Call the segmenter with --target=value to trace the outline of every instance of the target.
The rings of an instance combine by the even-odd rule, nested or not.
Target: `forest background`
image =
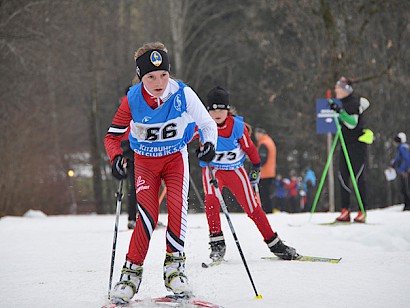
[[[110,174],[111,169],[103,144],[103,139],[125,89],[135,76],[134,51],[145,42],[158,41],[165,43],[169,50],[173,76],[188,83],[202,99],[213,86],[220,85],[229,90],[232,104],[252,127],[264,127],[277,144],[277,171],[285,176],[293,169],[299,174],[309,165],[320,178],[327,160],[327,136],[316,134],[316,98],[326,98],[326,89],[333,89],[336,80],[342,75],[353,78],[355,91],[369,99],[372,106],[366,111],[367,125],[375,134],[375,140],[368,150],[367,183],[370,209],[401,202],[398,181],[386,182],[384,171],[394,156],[395,148],[392,139],[400,130],[410,136],[410,69],[409,64],[410,42],[410,2],[405,0],[353,0],[342,1],[320,0],[301,1],[245,0],[178,0],[54,1],[2,0],[0,7],[0,215],[20,215],[29,209],[37,209],[49,214],[67,214],[75,202],[79,213],[112,213],[115,207],[114,194],[118,184]],[[202,193],[200,172],[194,152],[197,145],[190,145],[191,177]],[[194,192],[190,192],[190,210],[204,211]],[[326,183],[317,210],[328,210],[327,195]],[[75,176],[69,177],[67,171],[73,169]],[[337,155],[333,163],[337,168]]]

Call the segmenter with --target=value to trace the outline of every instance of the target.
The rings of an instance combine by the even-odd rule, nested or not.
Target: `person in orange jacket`
[[[272,213],[273,208],[273,204],[271,198],[270,199],[271,191],[274,186],[274,182],[276,174],[276,146],[273,140],[267,133],[265,129],[261,128],[255,128],[255,137],[257,141],[257,145],[258,151],[261,161],[261,173],[259,186],[260,190],[260,196],[263,209],[265,213]]]

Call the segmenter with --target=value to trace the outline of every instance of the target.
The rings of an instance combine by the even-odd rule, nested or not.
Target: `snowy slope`
[[[303,254],[344,258],[339,264],[334,264],[261,260],[260,257],[271,255],[252,221],[243,214],[230,214],[249,267],[257,290],[264,299],[256,299],[224,215],[221,217],[228,247],[226,257],[228,263],[215,268],[203,269],[201,263],[208,260],[208,231],[205,214],[189,214],[189,229],[186,243],[187,265],[187,274],[195,292],[201,298],[229,307],[410,307],[410,213],[401,211],[401,205],[384,209],[368,211],[368,225],[322,226],[317,223],[335,220],[336,213],[315,213],[310,223],[308,214],[272,214],[267,215],[273,227],[287,243]],[[6,217],[0,220],[0,307],[100,307],[104,302],[107,294],[115,215],[65,216],[49,216],[31,215],[35,217]],[[165,227],[155,230],[144,268],[143,282],[137,297],[142,298],[161,296],[166,293],[162,278],[162,267],[165,251]],[[127,217],[121,214],[114,278],[116,283],[126,253],[131,232],[126,229]],[[160,220],[166,224],[166,215],[161,215]]]

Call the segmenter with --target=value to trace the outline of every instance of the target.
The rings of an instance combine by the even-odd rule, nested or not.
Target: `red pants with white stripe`
[[[146,256],[153,231],[157,225],[159,212],[159,192],[162,180],[164,180],[167,190],[167,199],[168,219],[166,237],[166,252],[183,252],[186,230],[186,226],[188,206],[189,172],[188,155],[187,150],[182,151],[163,157],[148,157],[135,154],[135,183],[138,211],[136,225],[131,238],[127,255],[127,259],[136,264],[142,265]]]
[[[274,232],[271,227],[267,218],[258,201],[249,181],[247,173],[244,167],[239,168],[234,170],[218,170],[214,169],[215,176],[217,180],[220,191],[225,187],[229,189],[235,197],[248,216],[252,219],[266,241],[274,236]],[[209,234],[221,233],[220,208],[220,204],[215,192],[214,186],[210,182],[211,178],[207,168],[202,168],[202,175],[205,194],[205,206],[209,229]]]

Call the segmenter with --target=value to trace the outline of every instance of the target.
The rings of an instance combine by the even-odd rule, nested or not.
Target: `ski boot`
[[[350,213],[348,209],[347,208],[343,208],[341,212],[340,217],[339,215],[336,219],[336,222],[342,222],[340,223],[346,222],[350,222]]]
[[[127,260],[124,265],[121,271],[120,281],[115,285],[113,289],[110,293],[110,299],[112,303],[117,304],[125,304],[129,302],[138,291],[141,282],[143,269],[142,266],[133,263]]]
[[[184,274],[185,270],[185,262],[186,258],[184,252],[175,252],[173,253],[166,253],[166,257],[164,263],[164,280],[165,286],[168,291],[172,291],[176,296],[182,298],[191,296],[192,292],[189,286],[187,276]]]
[[[301,257],[296,251],[296,249],[292,247],[285,245],[279,237],[277,233],[275,233],[275,235],[270,239],[265,241],[272,253],[273,253],[278,257],[284,260],[295,260]]]
[[[357,216],[358,217],[354,218],[354,222],[359,223],[365,223],[366,221],[366,214],[360,211],[359,211]]]
[[[211,258],[213,262],[217,262],[222,261],[225,255],[226,251],[226,247],[224,239],[223,232],[215,234],[210,234],[210,244],[209,242],[211,249],[210,258]]]

